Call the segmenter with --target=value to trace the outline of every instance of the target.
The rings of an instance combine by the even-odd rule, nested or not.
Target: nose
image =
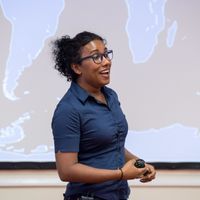
[[[112,63],[110,62],[112,61],[108,59],[104,56],[102,56],[102,62],[104,65]]]

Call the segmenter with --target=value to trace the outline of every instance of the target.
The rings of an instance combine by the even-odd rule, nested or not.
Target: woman
[[[117,95],[114,91],[106,86],[110,81],[110,76],[111,62],[113,54],[112,50],[107,49],[106,43],[104,39],[98,35],[88,32],[81,32],[72,39],[67,35],[53,42],[54,46],[53,53],[55,61],[55,68],[71,82],[70,88],[58,104],[55,111],[52,122],[52,127],[54,139],[56,159],[56,164],[59,176],[62,181],[69,182],[65,194],[65,199],[88,199],[123,200],[128,199],[129,191],[127,180],[138,178],[143,182],[148,182],[155,178],[155,171],[153,166],[147,164],[142,168],[138,168],[134,166],[137,157],[124,148],[124,144],[128,129],[127,122],[120,106]]]

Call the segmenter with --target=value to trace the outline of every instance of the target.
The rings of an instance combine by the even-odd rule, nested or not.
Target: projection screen
[[[0,106],[1,110],[0,129],[0,163],[39,162],[55,162],[53,140],[51,129],[51,120],[55,106],[70,86],[66,79],[60,76],[54,68],[51,52],[51,41],[65,35],[75,36],[78,32],[85,31],[95,32],[106,39],[109,48],[113,49],[114,55],[112,63],[111,82],[108,86],[112,88],[118,93],[120,102],[129,124],[129,131],[125,146],[135,154],[149,162],[156,163],[192,163],[199,168],[200,158],[200,63],[199,55],[200,49],[200,29],[198,22],[200,15],[200,1],[196,0],[145,0],[141,1],[137,0],[70,0],[28,0],[0,0],[0,82]]]

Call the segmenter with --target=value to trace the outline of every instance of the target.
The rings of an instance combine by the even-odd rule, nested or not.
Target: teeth
[[[105,71],[100,72],[103,73],[107,73],[105,74],[109,73],[109,70],[105,70]]]

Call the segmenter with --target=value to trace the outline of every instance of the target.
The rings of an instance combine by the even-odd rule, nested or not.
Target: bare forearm
[[[136,159],[135,160],[139,158],[137,156],[133,154],[125,148],[124,151],[125,149],[125,156],[126,162],[132,159]]]
[[[71,182],[75,182],[94,183],[98,183],[113,180],[119,180],[121,176],[121,172],[119,169],[113,170],[101,169],[90,167],[89,166],[78,163],[71,166],[60,174],[59,173],[61,180]]]
[[[102,169],[91,167],[90,166],[79,163],[77,157],[77,153],[66,153],[60,152],[56,153],[56,164],[60,179],[63,181],[72,182],[94,183],[98,183],[112,180],[116,180],[125,179],[125,180],[132,179],[136,178],[143,172],[144,173],[146,169],[142,169],[142,172],[141,171],[134,167],[133,163],[136,158],[137,160],[137,157],[125,149],[125,154],[126,160],[131,160],[122,167],[121,171],[120,169],[115,169],[111,170],[109,169]]]

